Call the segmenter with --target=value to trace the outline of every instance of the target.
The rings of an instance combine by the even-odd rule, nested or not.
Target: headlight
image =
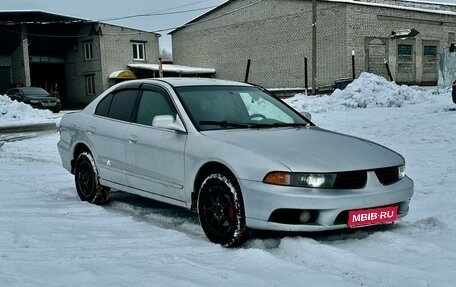
[[[263,180],[264,183],[280,185],[295,186],[299,187],[318,188],[333,188],[336,178],[336,174],[310,173],[298,173],[276,172],[272,172],[267,174]]]
[[[398,179],[400,179],[404,178],[406,174],[406,170],[405,165],[401,165],[403,166],[399,166],[398,169]]]
[[[41,103],[40,102],[40,100],[32,100],[34,99],[30,100],[30,103],[35,104]]]
[[[336,174],[295,174],[294,177],[298,186],[310,187],[315,188],[332,188],[334,184],[336,178]]]

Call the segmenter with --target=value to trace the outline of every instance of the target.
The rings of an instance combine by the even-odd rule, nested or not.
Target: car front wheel
[[[98,172],[95,165],[95,162],[92,155],[87,152],[82,152],[78,157],[76,162],[75,173],[75,181],[77,192],[79,196],[82,201],[87,201],[94,204],[102,204],[107,201],[110,189],[104,186],[100,185]]]
[[[234,178],[218,173],[214,173],[206,177],[200,188],[198,199],[198,213],[200,222],[203,230],[209,240],[215,243],[220,244],[226,247],[231,247],[240,245],[248,238],[248,230],[246,226],[244,207],[240,188],[237,182]]]

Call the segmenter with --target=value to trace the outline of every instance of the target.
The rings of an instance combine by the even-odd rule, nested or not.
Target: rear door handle
[[[129,135],[128,138],[128,142],[132,144],[134,144],[138,142],[138,138],[137,137],[133,135]]]

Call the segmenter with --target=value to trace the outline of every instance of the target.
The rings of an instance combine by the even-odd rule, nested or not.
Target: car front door
[[[87,137],[93,147],[98,168],[101,178],[108,181],[127,186],[127,182],[125,173],[126,163],[125,148],[127,131],[130,124],[139,91],[138,89],[124,89],[110,94],[100,101],[94,115],[87,125]]]
[[[170,96],[165,89],[158,87],[148,85],[143,87],[136,114],[133,121],[127,132],[126,154],[127,160],[127,179],[129,185],[141,191],[169,198],[180,201],[185,201],[185,195],[183,194],[184,176],[184,150],[187,137],[187,133],[184,133],[152,126],[152,122],[155,116],[164,115],[171,115],[176,118],[178,113]]]

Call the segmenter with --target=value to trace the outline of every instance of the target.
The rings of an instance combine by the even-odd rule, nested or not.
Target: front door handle
[[[137,137],[133,135],[129,135],[128,138],[128,142],[132,144],[134,144],[138,142],[138,138]]]

